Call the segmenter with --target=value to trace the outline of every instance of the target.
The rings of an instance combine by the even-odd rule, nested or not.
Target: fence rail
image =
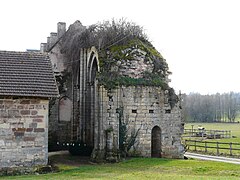
[[[183,137],[206,137],[210,139],[225,138],[231,138],[231,131],[221,130],[213,130],[197,129],[184,129],[184,133]]]
[[[185,144],[188,150],[199,151],[203,151],[207,153],[208,152],[214,152],[214,148],[215,149],[217,150],[215,151],[217,155],[220,155],[220,153],[227,154],[231,156],[235,155],[239,156],[240,154],[240,143],[231,143],[217,142],[205,141],[189,140],[185,140]],[[211,149],[213,149],[212,151],[208,151]],[[192,147],[194,148],[191,148]]]

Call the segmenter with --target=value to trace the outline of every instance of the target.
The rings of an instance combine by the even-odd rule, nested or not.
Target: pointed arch
[[[88,75],[88,79],[90,83],[93,83],[94,79],[95,80],[97,72],[99,72],[100,69],[99,66],[98,54],[96,48],[94,47],[93,46],[90,50],[90,51],[87,62]]]

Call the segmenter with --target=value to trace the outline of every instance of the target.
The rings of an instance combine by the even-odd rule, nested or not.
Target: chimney
[[[42,53],[47,51],[47,43],[41,43],[40,46],[40,52]]]
[[[57,37],[58,39],[61,38],[66,31],[66,23],[64,22],[58,22],[57,27]]]
[[[53,48],[52,47],[57,41],[57,33],[52,32],[50,33],[49,46],[50,44],[49,48]]]
[[[46,46],[47,50],[47,52],[50,48],[50,37],[47,37],[47,48]]]

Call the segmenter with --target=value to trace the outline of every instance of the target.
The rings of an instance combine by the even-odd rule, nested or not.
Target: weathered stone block
[[[15,131],[14,134],[15,137],[20,137],[24,136],[25,132],[21,131]]]
[[[38,104],[42,101],[39,99],[31,99],[30,102],[32,104]]]
[[[30,123],[29,126],[29,128],[37,128],[37,123]]]
[[[35,109],[42,109],[44,107],[41,105],[35,105]]]
[[[33,128],[26,128],[26,132],[32,132],[33,130]]]
[[[34,132],[45,132],[45,129],[43,128],[34,128]]]
[[[34,141],[35,139],[35,137],[24,137],[24,139],[22,140],[27,141]]]
[[[41,115],[38,115],[34,116],[30,116],[30,118],[43,118],[45,117]]]
[[[34,105],[29,105],[29,107],[28,105],[29,109],[34,109]]]
[[[43,119],[37,118],[39,119],[33,119],[34,124],[35,123],[38,123],[43,122]]]
[[[38,111],[36,110],[32,110],[31,113],[31,115],[37,115],[38,113]]]
[[[20,109],[24,109],[24,105],[19,105],[18,104],[17,109],[22,110]]]
[[[20,100],[20,104],[30,104],[30,100]]]
[[[30,110],[21,110],[20,113],[22,115],[30,115]]]

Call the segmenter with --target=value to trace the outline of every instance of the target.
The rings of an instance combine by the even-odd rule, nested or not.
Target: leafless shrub
[[[114,45],[122,45],[126,43],[130,40],[136,38],[146,42],[149,41],[141,26],[134,24],[136,23],[125,21],[127,20],[123,18],[118,20],[112,19],[112,21],[106,21],[92,25],[88,27],[83,26],[80,21],[76,21],[75,23],[70,26],[68,32],[64,36],[62,42],[62,52],[66,53],[71,59],[77,58],[79,49],[94,46],[100,50],[104,50]]]

